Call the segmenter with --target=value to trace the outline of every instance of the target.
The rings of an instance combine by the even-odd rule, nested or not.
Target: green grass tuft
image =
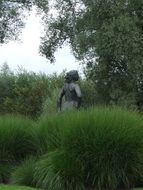
[[[18,161],[18,162],[23,159],[29,155],[34,154],[37,152],[37,140],[34,133],[33,126],[33,122],[29,119],[25,117],[19,116],[9,115],[5,115],[7,116],[0,116],[0,155],[1,155],[0,159],[0,163],[7,163],[11,162],[13,163]]]
[[[54,115],[53,115],[49,118],[45,117],[47,116],[42,117],[35,128],[35,133],[37,134],[37,138],[39,142],[39,147],[37,147],[39,151],[40,154],[44,154],[48,152],[52,151],[60,147],[61,143],[61,136],[63,128],[63,116],[62,118],[60,114],[56,114]]]
[[[71,190],[82,190],[84,189],[83,180],[83,171],[82,171],[80,162],[76,163],[75,162],[73,159],[72,155],[68,154],[63,153],[65,152],[59,151],[58,150],[53,152],[52,152],[44,156],[41,159],[37,164],[37,165],[34,177],[36,182],[36,186],[42,188],[42,189],[57,190],[62,190],[66,189]]]
[[[48,157],[41,161],[41,162],[37,168],[37,176],[39,176],[39,182],[44,187],[54,190],[58,187],[64,190],[68,187],[71,190],[80,190],[86,188],[96,188],[100,190],[106,189],[107,190],[111,190],[119,188],[128,188],[134,186],[140,178],[142,181],[143,171],[143,118],[136,113],[127,111],[119,108],[98,108],[94,109],[92,108],[85,111],[83,110],[74,112],[74,111],[59,114],[48,120],[47,125],[49,129],[50,143],[58,142],[55,147],[53,145],[53,153],[48,154]],[[52,140],[53,129],[60,129],[60,136],[54,134],[54,138]]]
[[[28,186],[35,187],[35,185],[33,179],[35,178],[33,178],[35,170],[36,160],[37,159],[32,157],[30,158],[25,160],[20,163],[15,169],[13,173],[12,171],[11,182],[11,183],[19,185],[23,185]]]
[[[12,166],[19,163],[19,165],[13,173],[11,178],[13,183],[26,185],[30,186],[35,185],[40,188],[51,190],[83,190],[92,189],[104,190],[127,189],[140,185],[143,180],[143,117],[137,113],[117,108],[105,108],[99,107],[85,110],[64,112],[53,115],[49,118],[43,117],[34,126],[32,121],[26,118],[21,117],[7,116],[0,117],[0,166],[4,166],[0,173],[0,179],[2,182],[2,176],[6,175],[6,180],[9,173],[5,172],[6,166]],[[33,160],[33,158],[27,159],[31,155],[36,156]],[[39,154],[39,160],[36,159],[38,152]]]

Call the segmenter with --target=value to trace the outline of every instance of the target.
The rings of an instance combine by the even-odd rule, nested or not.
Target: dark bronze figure
[[[73,71],[70,71],[66,74],[65,79],[65,83],[62,88],[59,94],[57,103],[58,111],[63,111],[69,109],[76,108],[78,109],[80,107],[81,103],[81,91],[79,85],[75,82],[78,81],[79,77],[78,72],[75,70],[71,70]],[[62,99],[64,95],[65,96],[65,100],[62,104]]]

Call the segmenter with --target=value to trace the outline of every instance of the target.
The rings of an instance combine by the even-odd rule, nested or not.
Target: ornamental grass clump
[[[36,135],[37,140],[38,138],[38,145],[37,150],[38,150],[40,154],[44,154],[48,152],[52,151],[60,147],[61,145],[61,136],[63,129],[64,131],[63,125],[65,118],[64,119],[64,114],[56,114],[49,117],[45,116],[41,118],[40,119],[35,126],[35,130],[34,128]]]
[[[5,115],[7,116],[0,116],[0,163],[11,163],[13,164],[22,160],[26,157],[30,155],[35,155],[37,151],[37,141],[36,136],[33,129],[33,122],[29,119],[25,117],[19,116],[9,115]]]
[[[137,181],[143,180],[143,118],[138,114],[118,108],[95,108],[93,109],[89,109],[85,111],[67,112],[57,116],[57,122],[54,117],[52,126],[56,127],[60,126],[61,131],[60,136],[60,146],[55,147],[52,152],[42,159],[38,166],[35,174],[36,178],[39,177],[38,186],[40,186],[52,190],[60,189],[58,190],[79,190],[91,188],[101,190],[105,189],[107,190],[126,189],[135,186]]]
[[[82,166],[80,162],[75,162],[75,161],[72,156],[72,155],[61,150],[56,150],[54,151],[49,153],[45,155],[41,158],[39,162],[37,162],[36,168],[35,172],[34,177],[36,184],[36,186],[43,189],[56,190],[82,190],[84,189],[83,177],[83,173]]]
[[[13,172],[12,173],[10,181],[12,184],[21,185],[34,187],[35,185],[34,181],[34,177],[33,177],[34,175],[36,163],[36,156],[35,158],[33,157],[29,157],[31,158],[27,158],[27,159],[22,161],[19,165],[15,167]]]

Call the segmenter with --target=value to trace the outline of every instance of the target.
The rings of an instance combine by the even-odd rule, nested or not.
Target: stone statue
[[[68,72],[65,77],[65,83],[62,88],[59,94],[57,104],[58,111],[62,111],[73,108],[77,108],[78,109],[80,107],[81,103],[81,91],[79,85],[75,82],[78,81],[79,77],[78,72],[76,70],[72,70]],[[65,96],[65,100],[62,104],[62,99],[64,95]]]

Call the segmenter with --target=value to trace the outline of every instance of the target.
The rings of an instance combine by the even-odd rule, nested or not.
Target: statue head
[[[72,70],[68,72],[67,71],[65,78],[66,82],[71,83],[69,82],[74,82],[78,81],[79,77],[78,72],[77,70]]]

